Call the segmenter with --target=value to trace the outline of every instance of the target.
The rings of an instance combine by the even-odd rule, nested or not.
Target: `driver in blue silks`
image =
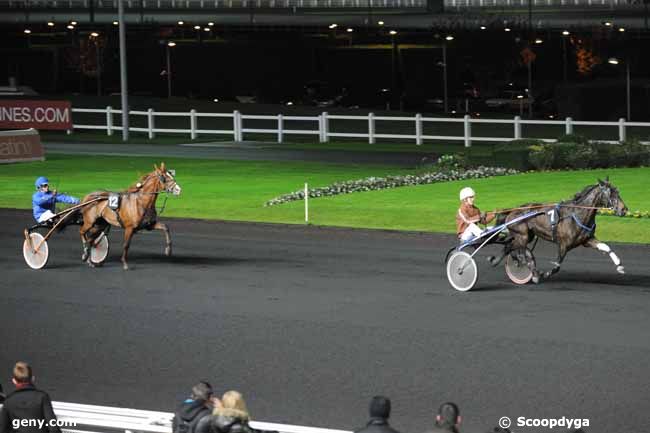
[[[55,206],[57,202],[72,204],[74,205],[79,203],[79,199],[75,197],[63,194],[57,194],[57,190],[49,191],[49,180],[45,177],[41,176],[36,179],[35,186],[37,190],[32,197],[33,215],[36,221],[40,223],[48,220],[55,215]]]

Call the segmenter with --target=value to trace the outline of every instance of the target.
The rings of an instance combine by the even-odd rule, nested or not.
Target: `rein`
[[[165,198],[163,204],[159,211],[157,209],[156,212],[159,216],[164,212],[166,205],[170,192],[167,188],[163,188],[157,191],[150,192],[142,191],[141,189],[148,180],[156,174],[150,173],[146,178],[136,184],[137,191],[127,191],[121,194],[129,194],[152,195],[158,195],[164,192]],[[164,186],[164,182],[162,176],[158,175],[159,179]],[[155,209],[155,202],[154,207]]]
[[[588,206],[567,204],[557,203],[548,203],[548,204],[529,206],[511,208],[503,209],[497,209],[492,212],[498,214],[505,214],[520,210],[539,209],[549,207],[559,207],[574,208],[596,210],[610,210],[614,208],[610,207],[602,207]]]

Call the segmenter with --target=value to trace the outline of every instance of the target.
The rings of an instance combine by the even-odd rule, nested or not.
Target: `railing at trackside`
[[[541,120],[523,119],[519,116],[509,119],[472,118],[468,114],[461,118],[435,117],[426,117],[419,114],[412,116],[377,116],[370,112],[367,116],[351,115],[334,115],[324,112],[316,116],[256,115],[246,115],[236,111],[229,113],[199,113],[194,110],[187,112],[157,112],[151,109],[145,111],[129,110],[130,116],[146,116],[146,127],[129,127],[129,131],[148,133],[149,140],[155,138],[156,133],[188,134],[193,141],[200,135],[230,135],[235,142],[244,141],[245,134],[274,134],[278,143],[283,143],[286,135],[317,135],[320,143],[330,142],[330,138],[358,138],[367,139],[369,144],[374,144],[379,139],[414,140],[416,145],[421,145],[425,140],[434,141],[463,141],[466,147],[470,147],[473,142],[505,142],[527,138],[531,138],[551,142],[557,140],[547,137],[522,137],[522,125],[553,125],[563,127],[565,134],[573,134],[575,126],[617,127],[619,142],[626,141],[628,127],[639,127],[650,128],[650,122],[627,122],[623,117],[616,122],[576,121],[569,117],[563,120]],[[115,131],[121,131],[122,127],[114,124],[114,116],[123,112],[109,106],[104,109],[72,108],[73,113],[92,113],[105,115],[105,123],[97,125],[74,124],[72,128],[80,130],[104,130],[110,136]],[[512,135],[505,137],[472,136],[472,126],[476,124],[504,124],[512,126]],[[462,124],[464,135],[432,135],[424,133],[424,125],[432,123],[451,123]],[[412,134],[377,133],[377,122],[407,122],[411,124]],[[360,121],[367,125],[364,132],[336,132],[331,129],[330,124],[332,120],[347,120]],[[156,117],[182,117],[189,118],[189,128],[156,128]],[[232,129],[199,129],[200,118],[229,118]],[[270,121],[275,124],[275,128],[260,128],[244,127],[245,120],[259,120]],[[297,129],[286,129],[284,123],[290,121],[307,123],[307,128]],[[616,140],[601,139],[600,141],[616,142]]]
[[[164,9],[201,9],[224,8],[284,8],[288,9],[295,8],[383,8],[389,9],[404,8],[416,8],[423,9],[427,7],[426,0],[125,0],[125,8]],[[0,0],[0,7],[17,8],[88,8],[91,0]],[[109,8],[114,10],[117,6],[117,0],[94,0],[93,7],[100,9]]]
[[[89,405],[61,402],[53,402],[53,407],[58,420],[74,427],[62,427],[63,433],[113,433],[119,431],[127,433],[172,433],[171,423],[174,413],[103,406]],[[352,433],[350,431],[281,424],[255,421],[251,421],[251,426],[256,429],[276,431],[280,433]]]
[[[125,8],[164,9],[245,8],[253,7],[260,8],[369,8],[418,8],[423,9],[427,7],[427,0],[125,0]],[[643,7],[643,0],[532,0],[532,6],[536,8],[560,8],[564,7],[573,8],[599,8],[618,9],[639,8]],[[17,8],[88,8],[91,0],[0,0],[0,7]],[[448,10],[455,9],[488,8],[519,8],[528,7],[529,0],[444,0],[444,8]],[[94,0],[94,7],[100,9],[109,8],[113,9],[117,7],[117,0]]]
[[[608,9],[621,8],[639,8],[643,6],[643,0],[444,0],[445,9],[486,8],[527,8],[529,5],[529,1],[533,1],[531,7],[538,8],[550,7],[559,8],[565,7],[570,8],[604,8]]]

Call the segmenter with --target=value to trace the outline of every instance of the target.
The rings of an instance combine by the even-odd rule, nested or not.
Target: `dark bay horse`
[[[165,256],[171,256],[171,239],[168,227],[164,224],[157,221],[156,201],[160,193],[171,193],[178,196],[181,192],[181,188],[177,183],[172,173],[165,168],[165,164],[161,163],[160,167],[154,166],[154,171],[144,176],[136,183],[123,192],[113,193],[106,191],[99,191],[91,193],[84,197],[82,202],[88,201],[99,198],[105,198],[82,208],[83,224],[80,229],[80,234],[84,250],[81,261],[87,261],[89,265],[94,266],[89,259],[90,248],[94,239],[102,233],[110,225],[122,227],[124,232],[123,252],[121,258],[124,270],[128,270],[127,257],[128,251],[132,237],[138,231],[142,229],[163,231],[166,239]]]
[[[608,245],[598,240],[595,236],[596,226],[595,219],[599,208],[612,208],[617,216],[624,216],[628,210],[617,189],[607,179],[603,181],[599,179],[597,184],[588,186],[576,194],[573,199],[550,205],[531,203],[523,205],[520,209],[499,218],[503,222],[507,222],[533,209],[545,212],[507,227],[513,242],[506,244],[503,254],[498,260],[490,260],[494,264],[500,262],[508,253],[519,261],[525,261],[533,272],[533,283],[539,283],[541,279],[545,279],[558,272],[567,253],[578,246],[582,246],[595,249],[609,255],[616,268],[617,272],[624,274],[624,268],[619,258]],[[529,243],[533,241],[536,237],[555,243],[557,247],[557,258],[551,270],[541,273],[536,269],[534,264],[527,258],[525,251]]]

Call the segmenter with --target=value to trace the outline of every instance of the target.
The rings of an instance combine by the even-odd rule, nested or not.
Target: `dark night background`
[[[511,82],[514,89],[527,88],[527,69],[521,54],[528,44],[537,57],[532,66],[533,94],[537,102],[536,117],[558,115],[590,120],[615,120],[625,116],[625,59],[630,59],[634,120],[649,120],[648,99],[650,88],[646,55],[649,32],[631,29],[620,33],[616,27],[598,26],[571,31],[571,36],[562,36],[560,29],[529,30],[524,26],[505,33],[502,25],[490,25],[486,30],[458,28],[402,29],[392,38],[388,33],[389,27],[357,28],[349,34],[344,26],[332,30],[326,27],[216,26],[209,32],[193,29],[194,22],[181,25],[130,24],[128,28],[129,90],[134,95],[166,97],[166,41],[173,40],[178,44],[171,51],[174,96],[205,99],[234,100],[236,95],[252,95],[261,103],[305,102],[306,85],[316,83],[319,93],[346,94],[341,106],[384,107],[391,101],[391,108],[426,112],[440,110],[429,101],[443,95],[442,45],[447,43],[448,88],[451,110],[462,106],[468,88],[476,88],[479,94],[474,110],[485,110],[480,101],[496,95]],[[24,35],[25,24],[4,26],[0,40],[0,83],[7,83],[11,77],[45,95],[70,94],[97,94],[96,71],[96,43],[100,46],[99,60],[102,65],[101,94],[119,92],[119,67],[117,27],[110,24],[93,25],[81,23],[74,31],[66,30],[63,22],[50,29],[45,23],[31,23],[32,35]],[[618,67],[608,64],[607,59],[614,56],[623,61]],[[99,31],[99,39],[90,37],[91,31]],[[446,35],[454,35],[454,41],[445,41]],[[564,79],[565,58],[568,80]],[[596,61],[589,65],[589,56]],[[544,43],[534,44],[536,38]]]

